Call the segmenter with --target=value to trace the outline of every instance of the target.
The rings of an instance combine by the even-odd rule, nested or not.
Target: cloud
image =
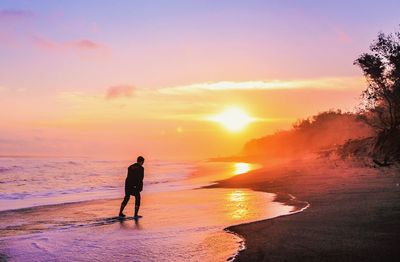
[[[37,36],[32,36],[32,40],[35,45],[40,48],[45,49],[55,49],[62,50],[73,49],[85,51],[92,50],[98,50],[104,48],[104,46],[91,40],[87,39],[77,40],[73,41],[59,42],[53,41],[43,37]]]
[[[2,46],[13,49],[19,48],[23,43],[23,37],[25,30],[20,31],[21,27],[26,28],[27,24],[32,22],[31,17],[34,17],[34,15],[31,11],[15,9],[0,9],[0,46]]]
[[[56,49],[58,48],[58,44],[49,40],[48,39],[37,36],[32,36],[31,39],[34,45],[39,48],[42,49],[50,50],[51,49]]]
[[[349,44],[353,42],[353,40],[348,33],[341,29],[336,28],[334,31],[336,38],[337,41],[342,44]]]
[[[167,94],[174,94],[198,92],[210,91],[249,90],[266,90],[289,89],[335,89],[358,88],[363,82],[362,77],[339,77],[335,78],[323,78],[300,80],[291,80],[283,81],[279,80],[267,81],[243,81],[239,82],[231,81],[225,81],[213,82],[199,83],[181,86],[169,87],[159,89],[159,92]]]
[[[39,36],[35,35],[31,36],[31,40],[34,46],[42,50],[55,52],[66,53],[74,53],[80,55],[105,55],[109,54],[109,48],[102,44],[93,41],[89,39],[84,39],[69,41],[55,41]]]
[[[33,17],[33,13],[29,11],[25,10],[13,9],[2,9],[4,10],[0,10],[0,20],[5,19],[13,19],[26,18]]]
[[[101,45],[96,43],[92,41],[87,39],[82,39],[84,40],[73,41],[65,43],[65,45],[70,47],[73,48],[81,50],[92,50],[101,49],[102,47]]]
[[[135,89],[133,86],[127,85],[120,85],[116,86],[112,86],[107,89],[106,94],[106,98],[109,99],[114,99],[120,97],[129,97],[133,96],[134,90]]]

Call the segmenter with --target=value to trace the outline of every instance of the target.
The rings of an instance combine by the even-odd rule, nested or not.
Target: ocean
[[[0,258],[12,261],[197,261],[225,261],[232,258],[244,245],[243,239],[237,235],[224,231],[225,227],[289,214],[294,208],[273,201],[275,195],[241,188],[231,189],[202,189],[201,187],[229,177],[242,174],[259,166],[248,163],[177,162],[156,160],[145,161],[144,189],[142,194],[141,219],[135,220],[129,218],[122,221],[116,218],[124,192],[124,182],[130,161],[115,161],[80,158],[55,158],[1,157],[0,165]],[[133,198],[124,211],[129,216],[133,216]]]

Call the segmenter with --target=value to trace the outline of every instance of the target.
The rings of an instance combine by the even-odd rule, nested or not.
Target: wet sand
[[[294,160],[286,163],[268,167],[222,181],[210,187],[244,187],[267,192],[278,193],[277,201],[285,202],[289,199],[288,194],[294,195],[297,199],[309,202],[310,207],[297,214],[229,227],[228,229],[239,234],[245,238],[246,249],[240,253],[235,261],[398,261],[400,254],[399,242],[400,234],[400,169],[390,168],[377,169],[364,167],[360,164],[335,160],[320,159],[318,160]]]
[[[275,195],[251,190],[231,189],[205,189],[162,192],[143,194],[143,204],[140,212],[144,217],[138,220],[129,219],[119,220],[116,216],[122,199],[112,199],[43,206],[0,212],[0,261],[7,258],[11,261],[163,261],[225,261],[235,255],[242,245],[242,238],[224,231],[225,227],[236,224],[246,223],[290,213],[293,208],[273,201]],[[128,204],[125,214],[133,216],[133,202]]]

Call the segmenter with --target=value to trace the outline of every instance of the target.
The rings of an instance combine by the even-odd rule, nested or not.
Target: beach
[[[128,218],[120,221],[116,216],[122,197],[121,185],[125,162],[113,162],[107,163],[84,160],[24,160],[25,166],[37,167],[41,176],[32,176],[28,179],[16,181],[13,177],[20,178],[25,174],[21,167],[7,159],[8,166],[3,162],[3,187],[10,187],[2,195],[2,209],[0,219],[0,259],[7,261],[100,261],[104,260],[139,261],[158,261],[166,258],[170,261],[280,261],[394,261],[399,255],[397,240],[400,230],[398,222],[400,217],[400,174],[396,168],[371,168],[361,163],[327,158],[304,157],[253,164],[242,162],[204,162],[198,164],[159,162],[149,163],[149,173],[143,196],[141,213],[144,217],[138,220],[132,219],[132,202],[128,204],[126,211]],[[68,184],[64,186],[64,178],[58,181],[51,175],[55,167],[67,173],[76,170],[75,176],[89,182],[88,190]],[[58,194],[49,194],[47,180],[58,185]],[[90,183],[95,175],[100,176],[95,183]],[[99,167],[92,174],[88,171],[95,166]],[[22,187],[25,191],[16,193]],[[10,211],[10,206],[18,207]]]
[[[400,261],[400,6],[400,1],[320,1],[316,0],[298,1],[261,0],[239,1],[80,1],[60,0],[56,1],[2,0],[0,4],[0,239],[0,262],[60,262],[132,261],[137,262],[302,261]]]
[[[310,206],[302,212],[295,214],[257,222],[228,227],[232,231],[237,233],[245,238],[246,249],[241,252],[235,261],[398,261],[400,250],[398,246],[398,237],[400,233],[400,174],[398,168],[383,168],[379,169],[368,167],[357,161],[346,161],[324,158],[317,159],[311,158],[289,160],[276,164],[265,164],[264,168],[225,180],[221,181],[216,185],[210,186],[225,188],[241,186],[259,191],[277,193],[277,201],[287,202],[291,200],[290,193],[298,200],[309,202]]]
[[[293,206],[274,201],[276,195],[242,188],[225,188],[201,189],[201,185],[211,185],[213,179],[218,180],[237,175],[251,168],[249,163],[200,163],[196,164],[150,161],[146,165],[147,172],[140,213],[144,217],[137,220],[132,219],[134,199],[128,203],[125,212],[129,218],[121,220],[117,216],[123,196],[123,180],[126,175],[126,161],[108,162],[77,159],[8,159],[2,159],[1,186],[0,236],[0,259],[8,261],[160,261],[221,261],[232,260],[243,247],[243,238],[224,229],[229,226],[252,222],[288,214],[297,211]],[[50,184],[54,190],[48,189]]]

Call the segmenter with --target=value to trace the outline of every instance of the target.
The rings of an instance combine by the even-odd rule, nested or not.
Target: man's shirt
[[[142,191],[143,185],[144,172],[144,168],[138,163],[135,163],[128,167],[128,172],[127,177],[125,181],[125,187],[130,188],[138,187],[139,191]]]

